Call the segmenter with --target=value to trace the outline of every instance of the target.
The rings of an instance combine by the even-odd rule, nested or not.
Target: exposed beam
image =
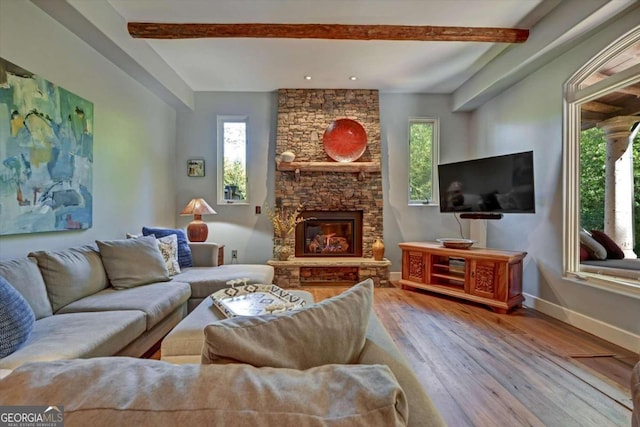
[[[503,43],[524,43],[529,35],[529,29],[477,27],[408,26],[404,25],[349,25],[327,24],[277,24],[255,23],[215,24],[192,23],[164,23],[130,22],[127,29],[133,38],[161,39],[214,38],[280,38],[313,39],[370,40],[425,41],[461,41]]]
[[[592,75],[588,77],[584,80],[585,85],[590,85],[601,81],[609,77],[609,75],[602,73],[597,72]],[[640,88],[632,86],[618,89],[615,91],[617,92],[634,95],[636,96],[640,96]]]
[[[610,114],[615,113],[623,109],[618,106],[611,105],[597,101],[592,101],[584,103],[580,106],[584,110],[600,113]]]

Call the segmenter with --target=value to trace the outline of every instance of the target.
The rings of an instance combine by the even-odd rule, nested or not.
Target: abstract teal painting
[[[0,57],[0,235],[84,229],[92,227],[93,116],[93,103]]]

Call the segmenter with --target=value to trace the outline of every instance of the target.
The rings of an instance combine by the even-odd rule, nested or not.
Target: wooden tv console
[[[527,252],[514,252],[482,248],[456,249],[446,248],[435,242],[408,242],[398,244],[402,250],[402,278],[400,282],[403,289],[416,288],[469,300],[490,306],[494,311],[503,314],[524,301],[522,290],[523,260]]]

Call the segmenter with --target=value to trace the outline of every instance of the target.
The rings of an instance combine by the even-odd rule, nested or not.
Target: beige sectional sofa
[[[97,246],[85,246],[55,251],[35,251],[22,258],[0,261],[0,274],[22,295],[34,312],[36,321],[29,339],[17,350],[0,360],[0,369],[10,370],[28,362],[118,355],[139,357],[146,352],[175,326],[187,313],[189,305],[194,306],[205,296],[223,287],[230,278],[247,278],[249,283],[272,283],[273,269],[269,266],[235,265],[217,267],[217,245],[213,243],[190,244],[195,266],[187,268],[167,281],[161,281],[123,289],[115,289],[111,284]],[[134,257],[129,260],[133,266],[137,261]]]
[[[214,322],[202,312],[213,310],[207,300],[190,314],[187,324],[194,327],[193,335],[176,341],[193,353],[194,359],[184,358],[181,365],[162,361],[116,357],[57,361],[24,365],[0,382],[0,406],[54,401],[64,405],[65,426],[137,425],[171,426],[180,425],[269,426],[287,427],[312,426],[350,427],[359,426],[445,426],[442,418],[373,311],[373,281],[368,279],[339,295],[296,311],[264,316],[221,318]],[[196,333],[199,324],[204,332]]]
[[[21,313],[32,309],[36,322],[27,341],[0,361],[0,405],[61,404],[64,408],[64,421],[67,426],[138,425],[172,426],[176,425],[275,426],[445,426],[442,418],[373,311],[373,281],[368,279],[337,296],[314,304],[310,294],[299,291],[310,304],[296,311],[264,316],[224,318],[212,307],[209,297],[187,316],[189,301],[194,305],[235,277],[251,283],[271,283],[274,271],[268,266],[214,266],[218,256],[216,244],[192,244],[194,265],[169,279],[166,261],[155,237],[148,236],[127,241],[96,242],[98,247],[86,246],[56,251],[38,251],[18,259],[0,261],[3,289],[19,302]],[[183,364],[137,358],[173,329],[165,339],[173,342],[162,349],[174,348],[173,361]],[[154,254],[154,267],[144,255],[145,249]]]

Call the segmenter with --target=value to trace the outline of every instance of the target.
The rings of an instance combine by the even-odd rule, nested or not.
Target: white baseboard
[[[526,299],[524,305],[580,329],[635,353],[640,353],[640,336],[621,329],[617,327],[589,317],[582,314],[526,293],[524,295]]]

